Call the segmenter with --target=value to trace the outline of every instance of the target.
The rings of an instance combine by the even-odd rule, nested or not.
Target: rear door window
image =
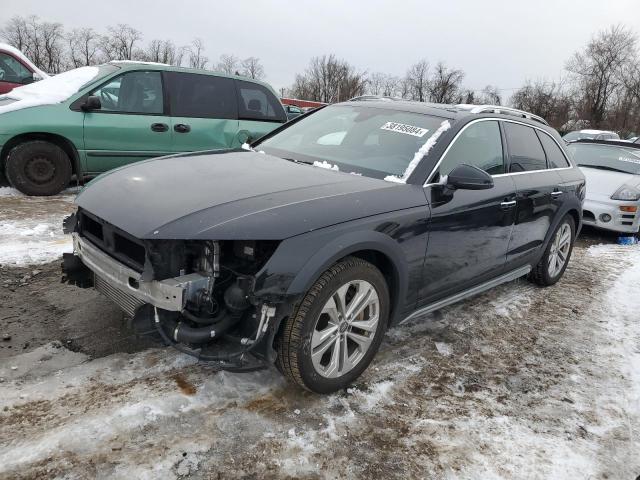
[[[236,84],[238,93],[238,103],[239,115],[240,119],[285,122],[287,119],[284,109],[278,99],[268,89],[261,85],[251,82],[236,80]]]
[[[538,131],[537,134],[543,146],[546,155],[549,168],[566,168],[571,166],[559,146],[548,134]]]
[[[506,138],[510,156],[510,173],[530,171],[543,170],[547,168],[546,157],[543,148],[534,129],[527,126],[510,122],[504,122]]]
[[[222,119],[237,119],[237,106],[234,81],[229,78],[197,74],[168,72],[167,75],[170,98],[171,115],[179,117],[211,118]]]

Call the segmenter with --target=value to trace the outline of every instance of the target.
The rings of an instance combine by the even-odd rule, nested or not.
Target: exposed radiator
[[[99,292],[107,297],[117,304],[123,311],[131,317],[133,317],[138,309],[144,304],[144,302],[125,292],[112,286],[106,281],[96,274],[95,277],[95,289]]]

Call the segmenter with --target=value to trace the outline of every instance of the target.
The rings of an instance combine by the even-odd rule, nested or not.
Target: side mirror
[[[453,189],[478,190],[491,189],[494,185],[492,177],[485,171],[477,167],[465,164],[461,164],[451,171],[447,178],[447,186]]]
[[[92,95],[87,97],[86,101],[81,106],[82,110],[87,111],[97,110],[101,109],[101,101],[99,97]]]

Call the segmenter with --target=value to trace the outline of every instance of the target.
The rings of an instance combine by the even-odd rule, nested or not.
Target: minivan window
[[[271,121],[283,122],[287,120],[283,107],[273,93],[263,86],[255,83],[238,80],[236,80],[238,91],[239,116],[243,119]]]
[[[441,175],[448,175],[457,165],[466,164],[475,166],[492,175],[505,173],[504,165],[503,152],[500,129],[497,121],[481,121],[472,124],[462,131],[443,158],[437,173]]]
[[[125,73],[112,79],[108,82],[92,92],[91,94],[99,97],[101,101],[101,112],[111,112],[149,114],[163,114],[164,106],[161,72],[136,71]]]
[[[33,81],[33,74],[21,63],[13,57],[4,53],[0,53],[0,81],[4,81],[14,83],[29,83]]]
[[[559,146],[548,134],[538,131],[537,133],[545,151],[549,168],[563,168],[570,167],[569,163]]]
[[[167,73],[171,112],[171,116],[184,117],[230,119],[237,118],[237,104],[234,83],[233,79],[208,75],[171,72]]]
[[[505,131],[510,157],[510,173],[518,172],[542,170],[547,169],[545,154],[541,144],[533,128],[519,124],[508,122],[504,122]]]

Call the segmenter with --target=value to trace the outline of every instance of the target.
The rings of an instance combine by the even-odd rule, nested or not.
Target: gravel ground
[[[337,394],[321,396],[295,390],[273,370],[244,374],[218,373],[186,356],[133,336],[117,308],[91,290],[80,290],[59,282],[59,261],[53,261],[69,243],[53,225],[72,208],[67,194],[48,202],[28,199],[0,189],[0,333],[9,339],[0,342],[0,478],[346,478],[524,479],[544,478],[636,479],[640,471],[640,248],[613,245],[611,237],[588,231],[579,241],[564,279],[554,287],[541,290],[522,279],[389,331],[377,357],[355,386]]]

